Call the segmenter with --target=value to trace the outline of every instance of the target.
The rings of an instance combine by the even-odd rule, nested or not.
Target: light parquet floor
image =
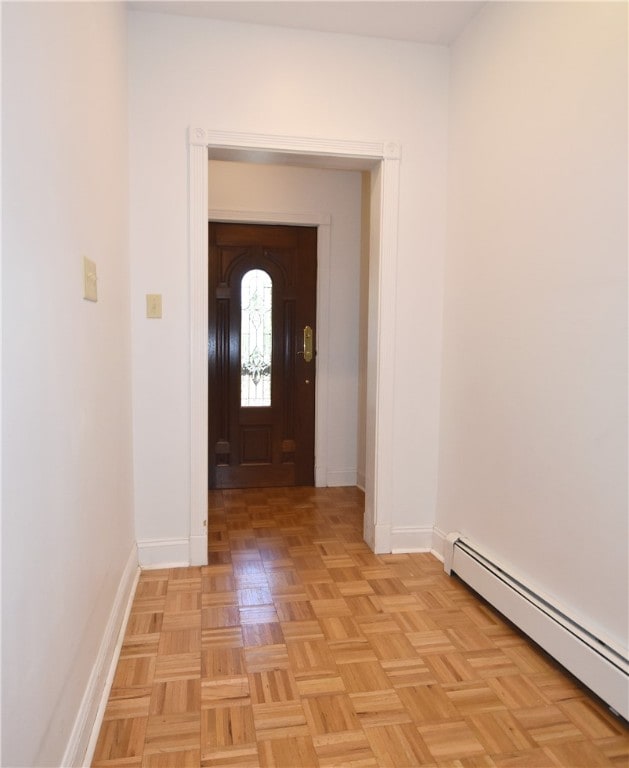
[[[209,566],[142,572],[92,765],[158,768],[235,766],[349,768],[421,766],[436,768],[588,768],[629,766],[629,733],[626,726],[454,578],[447,578],[439,561],[429,554],[373,555],[362,540],[363,497],[359,490],[298,488],[210,493]]]

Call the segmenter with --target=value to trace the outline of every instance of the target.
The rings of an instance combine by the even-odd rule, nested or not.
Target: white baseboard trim
[[[446,533],[434,526],[432,534],[432,544],[431,551],[433,555],[442,562],[444,562],[446,538]]]
[[[95,662],[84,693],[61,764],[67,768],[91,765],[92,759],[120,650],[140,571],[138,564],[137,550],[134,544],[122,574]]]
[[[203,566],[208,564],[208,541],[207,534],[199,536],[191,536],[189,541],[190,565],[196,566],[199,565]]]
[[[150,569],[176,567],[184,567],[190,565],[190,539],[152,539],[138,542],[138,558],[140,567],[144,569]]]
[[[432,547],[433,528],[421,526],[399,526],[391,528],[391,552],[395,554],[399,553],[426,552],[430,551]]]
[[[336,487],[357,486],[357,472],[355,468],[352,469],[334,470],[328,470],[326,474],[326,485],[329,487]]]
[[[356,478],[356,486],[365,493],[366,483],[365,473],[358,471]]]
[[[375,554],[386,554],[391,553],[391,529],[390,525],[376,524],[373,529],[373,541],[369,540],[367,542],[372,548]]]

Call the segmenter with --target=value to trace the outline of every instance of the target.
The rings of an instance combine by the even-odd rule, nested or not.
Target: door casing
[[[372,186],[367,393],[367,429],[364,538],[375,552],[390,552],[393,493],[393,422],[395,343],[395,296],[400,146],[394,142],[363,142],[216,131],[191,126],[188,135],[188,219],[190,318],[190,501],[189,558],[191,565],[207,564],[207,308],[208,304],[207,285],[208,157],[243,161],[286,162],[323,168],[371,170],[376,181]]]
[[[277,224],[293,226],[317,226],[317,309],[316,332],[317,344],[315,390],[315,487],[322,487],[327,484],[328,458],[326,435],[327,430],[329,345],[330,248],[331,226],[331,215],[327,213],[314,213],[293,214],[270,211],[211,209],[208,213],[208,220],[212,222],[260,224]]]

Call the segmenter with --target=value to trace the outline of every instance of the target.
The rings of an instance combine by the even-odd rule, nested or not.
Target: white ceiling
[[[138,0],[127,5],[134,10],[211,18],[227,21],[249,23],[386,38],[432,44],[448,45],[453,42],[461,31],[484,3],[472,0],[238,0],[209,2],[205,1],[168,1]]]

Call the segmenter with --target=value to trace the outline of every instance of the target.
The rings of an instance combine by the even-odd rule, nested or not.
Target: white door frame
[[[393,473],[394,356],[395,350],[395,296],[400,146],[392,142],[361,142],[216,131],[191,126],[188,136],[189,183],[188,188],[189,233],[190,379],[191,402],[190,413],[190,564],[197,565],[207,564],[207,483],[208,461],[207,434],[208,412],[207,335],[208,300],[208,159],[210,150],[232,150],[242,153],[241,159],[251,156],[268,159],[288,155],[297,160],[302,157],[305,163],[331,167],[337,162],[353,163],[354,169],[367,169],[379,164],[380,194],[377,217],[371,217],[369,329],[367,372],[368,384],[364,537],[375,552],[390,552]]]
[[[314,480],[316,488],[326,486],[328,478],[327,423],[328,404],[329,328],[331,214],[322,213],[307,213],[299,214],[265,211],[210,209],[207,214],[210,222],[228,222],[258,224],[278,224],[294,226],[313,226],[317,228],[317,275],[316,298],[316,350],[315,363],[316,367],[315,386],[315,455]],[[209,178],[210,186],[213,181]]]

